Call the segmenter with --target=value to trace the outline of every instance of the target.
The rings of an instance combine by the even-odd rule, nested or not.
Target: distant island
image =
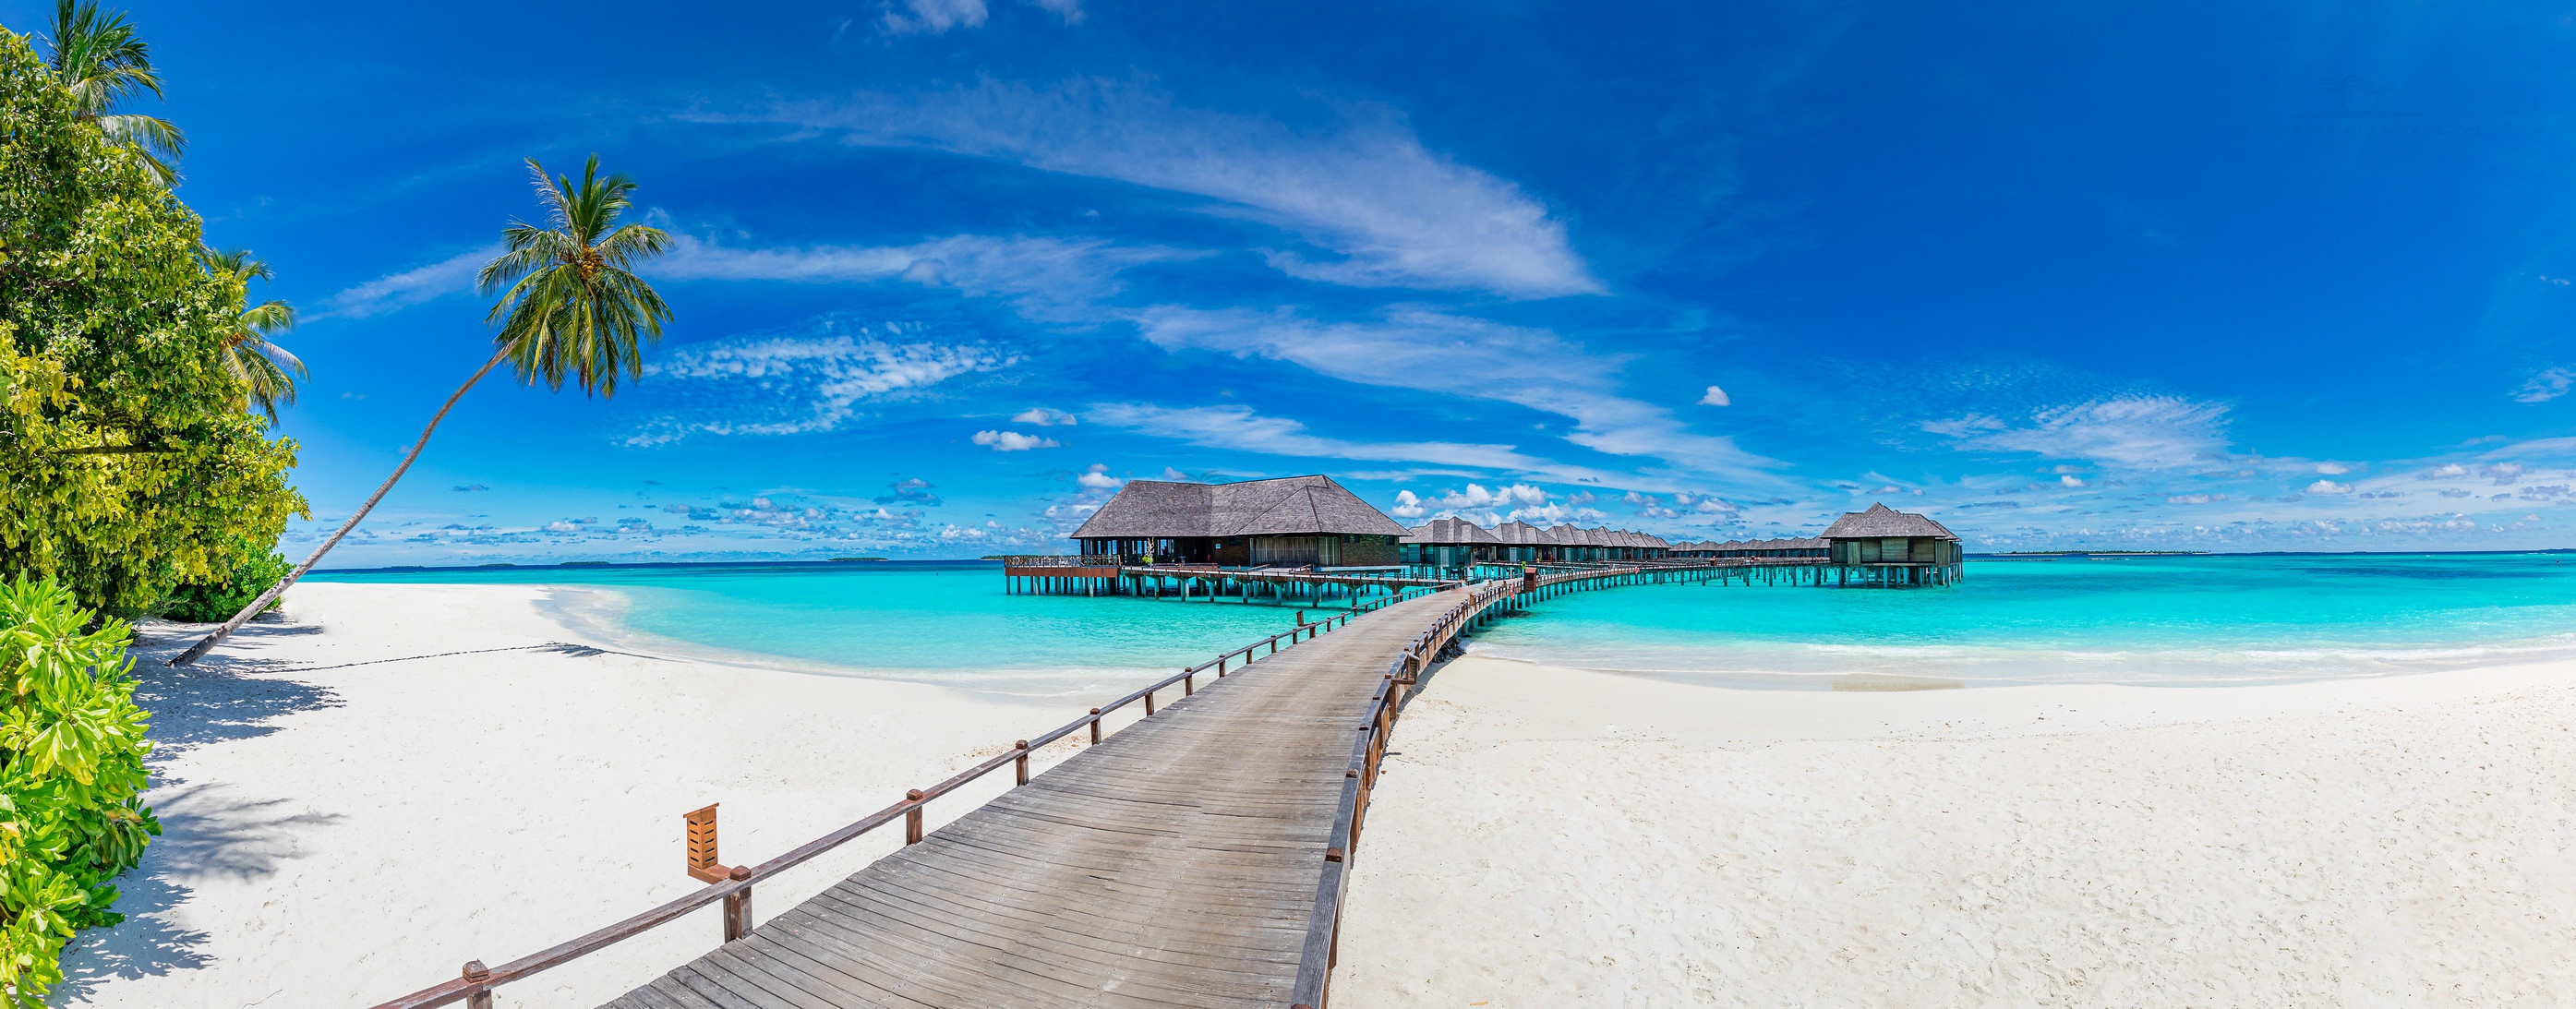
[[[2056,557],[2079,556],[2209,556],[2209,551],[2100,550],[2061,550],[2057,551],[2009,551],[1997,552],[1987,555],[1994,557]]]
[[[604,567],[611,566],[612,562],[597,560],[585,560],[561,562],[558,567]]]
[[[888,560],[888,558],[880,556],[863,556],[859,557],[841,557],[829,558],[826,562],[879,562]]]

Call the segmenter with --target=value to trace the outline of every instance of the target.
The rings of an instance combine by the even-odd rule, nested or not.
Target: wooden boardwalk
[[[1318,885],[1358,732],[1370,723],[1376,690],[1410,643],[1462,596],[1440,592],[1363,615],[1341,630],[1266,657],[1129,727],[716,950],[607,1004],[616,1009],[835,1009],[842,1007],[1252,1007],[1288,1009],[1318,898]]]

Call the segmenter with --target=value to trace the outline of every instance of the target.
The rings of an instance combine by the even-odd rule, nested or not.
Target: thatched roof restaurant
[[[1209,563],[1231,566],[1385,566],[1399,563],[1398,543],[1409,531],[1328,477],[1313,475],[1222,484],[1132,480],[1073,533],[1085,555],[1115,555],[1158,562]]]
[[[1823,538],[1830,543],[1831,557],[1837,565],[1881,569],[1871,576],[1892,583],[1915,584],[1946,583],[1959,577],[1963,556],[1961,538],[1925,515],[1895,511],[1878,502],[1865,511],[1845,514],[1824,531]]]

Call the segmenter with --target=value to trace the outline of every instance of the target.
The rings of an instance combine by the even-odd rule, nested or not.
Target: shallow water
[[[2176,685],[2230,685],[2378,675],[2576,656],[2576,565],[2567,554],[2176,557],[1969,561],[1962,584],[1943,590],[1863,590],[1742,586],[1653,587],[1571,595],[1542,605],[1534,617],[1501,621],[1474,646],[1485,655],[1585,668],[1663,674],[1728,685],[1823,688],[1834,675],[1866,673],[1988,684],[2093,682]]]
[[[1567,595],[1479,633],[1470,649],[1491,656],[1740,686],[1822,689],[1847,673],[1911,677],[1976,685],[2049,682],[2226,685],[2365,676],[2576,656],[2576,566],[2566,554],[2183,557],[2119,559],[1970,560],[1963,583],[1950,589],[1875,590],[1750,586],[1645,586]],[[1005,594],[997,564],[970,562],[466,569],[316,573],[315,580],[529,584],[612,589],[626,601],[589,615],[623,632],[710,652],[746,654],[828,669],[1041,697],[1090,692],[1179,668],[1292,626],[1296,611],[1263,605]]]
[[[565,600],[575,615],[665,647],[777,660],[794,665],[1027,696],[1052,697],[1128,689],[1151,674],[1167,674],[1295,626],[1298,610],[1267,605],[1006,594],[998,562],[869,562],[825,563],[444,569],[314,573],[311,580],[342,582],[529,584],[613,591],[622,601],[603,607],[578,597]],[[1329,611],[1309,610],[1311,620]]]

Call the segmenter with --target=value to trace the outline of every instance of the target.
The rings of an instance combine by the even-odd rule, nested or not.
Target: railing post
[[[1101,743],[1101,709],[1094,708],[1090,710],[1090,742],[1095,745]]]
[[[469,1009],[494,1009],[494,996],[484,983],[489,977],[489,970],[481,960],[472,960],[463,964],[462,977],[468,983],[465,1004]]]
[[[726,943],[747,937],[752,931],[751,887],[746,885],[741,889],[724,897],[723,904],[724,934]],[[728,871],[732,880],[748,880],[750,868],[737,866]]]
[[[1185,697],[1194,695],[1194,672],[1185,669],[1183,679]]]
[[[1027,784],[1029,780],[1029,742],[1025,740],[1017,740],[1014,747],[1017,752],[1016,762],[1016,784],[1021,785]]]
[[[923,837],[923,817],[924,793],[920,790],[914,789],[907,792],[907,799],[915,804],[906,813],[906,838],[905,843],[909,845],[919,843]]]
[[[1149,689],[1144,694],[1144,704],[1146,717],[1152,717],[1156,711],[1154,691]]]

